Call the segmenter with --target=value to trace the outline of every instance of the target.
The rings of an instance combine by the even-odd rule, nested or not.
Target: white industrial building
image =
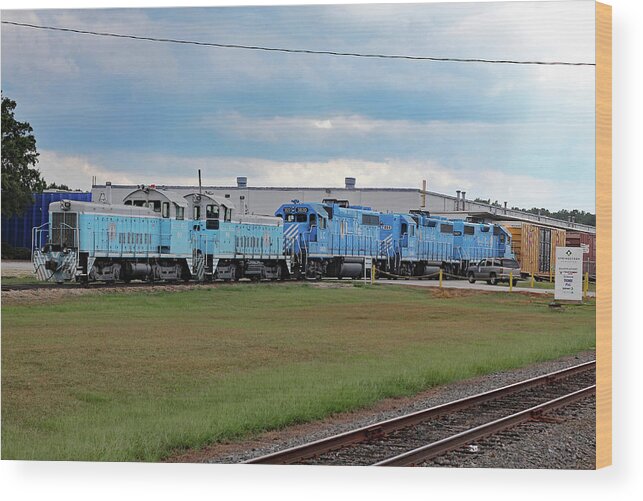
[[[175,186],[153,185],[157,189],[166,189],[184,194],[201,192],[206,194],[228,199],[232,202],[238,212],[250,214],[272,215],[280,205],[296,200],[303,202],[317,202],[327,199],[348,200],[351,205],[369,206],[376,210],[396,212],[407,212],[412,209],[425,208],[433,214],[449,217],[489,222],[494,221],[520,221],[531,222],[546,226],[596,234],[596,228],[571,221],[565,221],[467,200],[466,193],[458,191],[455,196],[446,195],[419,188],[357,188],[355,178],[345,178],[345,187],[323,187],[315,188],[293,187],[260,187],[248,186],[247,177],[238,177],[236,186]],[[141,188],[141,185],[114,185],[109,182],[103,185],[92,185],[92,198],[93,202],[120,203],[132,192]]]

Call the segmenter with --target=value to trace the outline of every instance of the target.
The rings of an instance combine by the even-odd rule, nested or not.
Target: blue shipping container
[[[2,243],[17,247],[31,249],[32,243],[32,228],[40,226],[48,222],[48,209],[50,203],[64,199],[82,201],[91,201],[91,192],[44,192],[34,194],[34,204],[27,208],[23,214],[19,216],[13,216],[9,218],[2,216],[1,224],[2,234]]]

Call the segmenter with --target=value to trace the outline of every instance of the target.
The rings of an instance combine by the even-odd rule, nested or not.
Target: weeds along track
[[[544,413],[595,395],[595,360],[483,393],[381,422],[293,448],[248,460],[248,464],[366,465],[389,466],[408,466],[424,464],[432,459],[481,439],[534,419],[543,419]]]

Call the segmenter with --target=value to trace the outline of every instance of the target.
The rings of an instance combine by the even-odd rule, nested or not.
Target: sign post
[[[556,247],[556,254],[555,281],[555,300],[561,300],[582,301],[583,295],[583,252],[582,248],[568,247]]]

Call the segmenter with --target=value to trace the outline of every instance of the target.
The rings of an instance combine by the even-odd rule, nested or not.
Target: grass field
[[[0,284],[5,286],[14,285],[23,285],[41,283],[41,282],[37,277],[33,276],[3,276],[0,280]]]
[[[2,305],[2,459],[113,460],[158,460],[174,452],[220,440],[232,439],[369,405],[386,397],[412,394],[433,385],[550,359],[595,347],[595,303],[549,311],[547,298],[501,293],[479,294],[392,286],[327,288],[304,284],[274,285],[263,284],[172,292],[90,295],[38,305]]]

